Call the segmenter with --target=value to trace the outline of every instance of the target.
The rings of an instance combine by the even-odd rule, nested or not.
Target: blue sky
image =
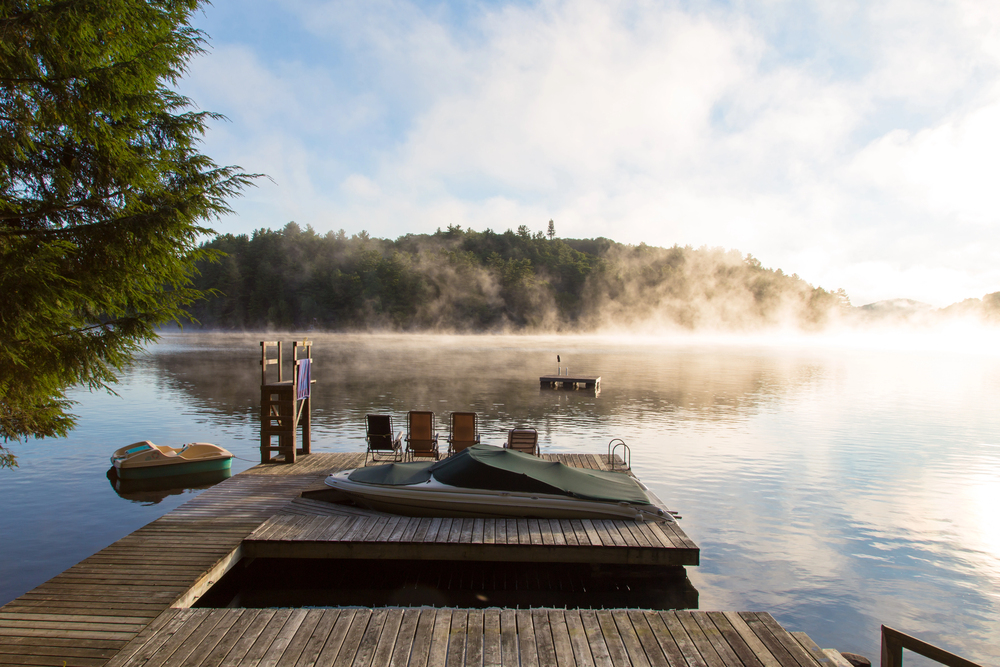
[[[680,2],[637,1],[447,2],[286,0],[216,0],[194,20],[210,37],[210,52],[194,61],[180,88],[201,108],[224,113],[230,122],[212,124],[203,147],[219,164],[235,164],[270,177],[233,204],[236,212],[214,225],[219,232],[245,233],[294,221],[322,232],[341,229],[390,238],[456,224],[475,229],[544,228],[552,218],[561,237],[609,237],[624,243],[733,247],[827,289],[845,288],[855,304],[902,296],[940,305],[1000,290],[1000,14],[994,1]]]

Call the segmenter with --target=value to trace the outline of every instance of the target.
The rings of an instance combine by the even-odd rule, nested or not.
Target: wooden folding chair
[[[408,416],[408,425],[406,441],[406,450],[411,458],[439,458],[438,437],[435,431],[434,422],[434,413],[427,411],[409,411]]]
[[[371,455],[373,462],[392,460],[397,462],[402,460],[404,453],[402,447],[402,432],[394,435],[393,430],[391,416],[387,415],[367,414],[366,419],[366,436],[367,448],[365,460],[365,465],[368,465],[368,456]]]
[[[480,443],[480,435],[478,431],[478,418],[476,412],[451,412],[450,431],[448,440],[449,446],[449,454],[458,453],[469,447]]]
[[[517,451],[538,456],[540,453],[540,448],[538,444],[538,435],[536,429],[525,427],[519,427],[508,430],[508,438],[504,447]]]

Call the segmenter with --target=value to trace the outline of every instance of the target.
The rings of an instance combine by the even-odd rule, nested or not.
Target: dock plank
[[[424,609],[420,610],[409,654],[409,666],[414,667],[427,667],[427,663],[430,653],[430,648],[435,622],[435,609]]]
[[[371,662],[372,665],[388,665],[398,638],[403,616],[403,610],[398,608],[388,610],[382,630],[379,636]]]
[[[295,651],[295,658],[294,667],[313,667],[331,633],[340,614],[339,610],[326,609],[317,614],[309,614],[310,619],[314,619],[311,624],[303,623],[295,639],[293,644],[290,648]]]
[[[655,649],[652,645],[652,641],[644,645],[648,656],[650,656],[650,662],[655,665],[665,664],[671,667],[686,667],[687,663],[683,653],[666,627],[661,617],[654,611],[641,612],[642,618],[650,632],[650,636],[655,642]],[[637,632],[641,642],[648,636],[643,632]],[[662,654],[662,662],[657,656]],[[633,615],[634,624],[638,622]]]
[[[531,609],[530,616],[533,630],[538,661],[540,665],[547,666],[557,665],[556,650],[554,643],[550,617],[546,609]]]
[[[742,660],[735,650],[729,643],[726,637],[717,626],[714,619],[711,616],[707,615],[696,615],[692,617],[703,633],[704,637],[710,642],[713,648],[718,655],[723,665],[730,666],[742,665]]]
[[[473,665],[480,667],[483,663],[485,621],[483,609],[470,609],[468,613],[466,649],[465,660],[460,664],[465,665]]]
[[[501,635],[500,639],[501,649],[501,667],[517,667],[520,663],[516,619],[515,611],[511,609],[501,609],[499,614],[500,618],[500,631]]]
[[[538,667],[545,664],[540,662],[532,619],[530,610],[519,609],[514,612],[517,644],[517,654],[518,662],[513,663],[528,667]]]
[[[770,633],[773,638],[788,652],[799,667],[812,667],[815,660],[801,645],[798,641],[782,628],[772,616],[765,612],[758,612],[756,615],[758,620]]]
[[[390,610],[385,608],[381,608],[373,610],[362,635],[353,659],[351,663],[354,667],[367,667],[371,664],[383,629]]]
[[[436,609],[434,613],[434,623],[430,638],[428,649],[428,657],[426,663],[429,667],[437,667],[445,665],[448,655],[452,611],[448,609]]]
[[[698,650],[693,640],[692,640],[675,612],[660,612],[659,617],[668,633],[673,639],[681,653],[690,667],[709,667],[704,658]]]
[[[450,611],[451,619],[448,636],[447,649],[446,667],[460,667],[465,664],[468,635],[468,618],[470,610],[462,609],[455,609]]]
[[[555,662],[560,667],[575,667],[579,664],[576,659],[567,621],[568,612],[564,610],[553,610],[547,612]]]
[[[331,665],[339,656],[351,630],[354,626],[355,617],[359,614],[359,610],[349,609],[340,611],[329,634],[312,664],[319,665]]]
[[[768,627],[762,621],[755,612],[740,612],[739,615],[757,638],[767,649],[771,656],[783,667],[798,667],[798,662],[781,643],[778,637],[774,636]]]
[[[611,611],[602,609],[596,612],[596,616],[597,622],[604,640],[605,645],[609,654],[611,664],[618,665],[631,665],[626,647],[618,631],[617,625],[612,615]]]
[[[702,628],[693,616],[686,614],[676,615],[680,623],[684,628],[692,642],[702,657],[705,663],[710,667],[724,667],[724,662]]]
[[[483,610],[483,626],[482,667],[502,667],[502,659],[501,616],[498,608]]]
[[[324,661],[320,664],[332,664],[338,667],[346,667],[353,665],[369,623],[373,615],[373,610],[362,609],[353,616],[349,627],[336,655],[335,659],[329,662]]]

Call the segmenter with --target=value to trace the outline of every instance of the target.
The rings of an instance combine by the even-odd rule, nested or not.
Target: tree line
[[[797,276],[766,268],[752,256],[718,248],[662,247],[623,244],[607,239],[555,239],[554,230],[533,233],[525,226],[503,232],[470,230],[454,225],[431,234],[408,234],[393,240],[370,237],[365,231],[349,237],[343,230],[321,234],[292,222],[280,230],[260,229],[249,235],[222,234],[203,244],[201,250],[224,254],[216,261],[200,260],[194,287],[211,295],[190,309],[202,327],[214,329],[315,329],[336,330],[564,331],[652,325],[686,328],[751,329],[789,323],[805,328],[821,326],[850,302],[843,290],[832,292],[810,285]]]

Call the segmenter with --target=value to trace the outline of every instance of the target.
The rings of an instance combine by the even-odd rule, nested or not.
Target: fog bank
[[[303,329],[307,330],[483,333],[616,332],[642,333],[798,331],[815,332],[843,328],[926,327],[957,321],[1000,323],[1000,292],[939,309],[903,299],[855,307],[844,290],[814,287],[796,275],[763,266],[751,255],[721,248],[661,247],[622,244],[608,239],[562,239],[531,232],[524,226],[504,232],[464,230],[457,226],[428,235],[407,235],[394,240],[371,238],[365,232],[348,237],[343,231],[321,235],[290,222],[280,231],[261,229],[250,235],[222,235],[204,245],[225,253],[218,262],[201,264],[195,285],[211,295],[192,310],[201,328],[220,330]]]

